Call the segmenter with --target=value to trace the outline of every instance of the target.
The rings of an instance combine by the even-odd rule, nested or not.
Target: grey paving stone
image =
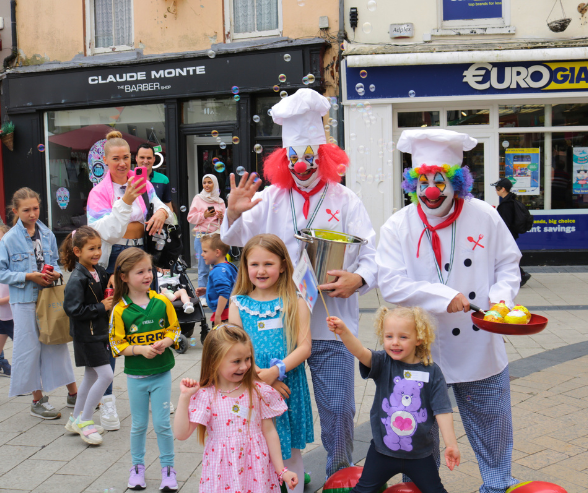
[[[49,478],[61,468],[65,462],[27,459],[13,468],[1,477],[2,485],[9,486],[15,490],[32,490],[36,488]]]

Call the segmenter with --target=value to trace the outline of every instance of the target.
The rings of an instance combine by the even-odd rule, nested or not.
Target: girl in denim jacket
[[[38,221],[40,210],[40,197],[35,191],[25,187],[15,192],[12,201],[12,207],[14,227],[0,240],[0,283],[9,284],[9,294],[14,323],[13,358],[9,397],[30,393],[34,394],[30,414],[43,419],[58,419],[62,414],[49,404],[47,395],[43,396],[43,391],[50,392],[66,384],[68,390],[67,407],[74,407],[77,391],[73,370],[67,344],[45,345],[39,342],[39,330],[36,318],[36,305],[39,289],[49,286],[62,275],[57,262],[58,252],[55,236],[42,222]],[[53,266],[53,272],[45,274],[41,272],[45,264]]]

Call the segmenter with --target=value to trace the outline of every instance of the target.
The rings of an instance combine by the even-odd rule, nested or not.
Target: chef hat
[[[442,166],[446,164],[451,166],[462,163],[463,159],[463,151],[468,151],[474,148],[477,144],[477,140],[466,134],[448,130],[438,129],[420,129],[416,130],[404,130],[396,146],[400,151],[412,154],[412,167],[416,168],[422,165],[435,166]]]
[[[282,126],[282,135],[283,147],[326,144],[326,139],[322,117],[330,110],[330,103],[328,99],[312,89],[302,88],[292,95],[283,99],[271,108],[271,115],[274,122]]]

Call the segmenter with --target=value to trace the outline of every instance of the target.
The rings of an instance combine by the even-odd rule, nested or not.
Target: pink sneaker
[[[162,481],[160,487],[160,491],[177,491],[178,485],[176,479],[176,473],[172,466],[168,466],[163,468],[162,469]]]
[[[128,488],[135,490],[141,490],[146,488],[145,475],[145,466],[141,464],[135,465],[130,469],[130,475],[128,483]]]

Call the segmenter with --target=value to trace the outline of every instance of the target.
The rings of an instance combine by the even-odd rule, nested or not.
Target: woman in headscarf
[[[224,216],[225,210],[225,203],[221,197],[217,177],[212,174],[205,174],[202,180],[203,190],[197,195],[193,199],[188,216],[188,222],[194,225],[195,241],[194,246],[198,263],[198,288],[206,287],[211,266],[207,266],[202,256],[202,249],[200,239],[203,235],[218,232]],[[203,306],[207,306],[204,296],[199,298]]]

